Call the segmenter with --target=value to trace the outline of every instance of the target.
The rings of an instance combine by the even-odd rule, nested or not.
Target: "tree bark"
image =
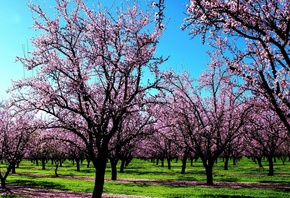
[[[3,176],[1,173],[0,171],[1,188],[5,189],[3,188],[6,188],[6,180],[12,168],[10,164],[9,164],[7,168],[6,172]]]
[[[236,162],[237,158],[235,157],[233,157],[233,165],[236,165]]]
[[[259,168],[263,168],[263,166],[261,162],[262,161],[262,157],[258,157],[256,158],[258,162]]]
[[[274,174],[274,167],[273,158],[274,157],[270,156],[268,158],[269,165],[269,169],[268,176],[273,176]]]
[[[186,149],[183,155],[182,160],[182,165],[181,174],[185,174],[186,165],[188,156],[189,151],[188,153],[188,149]]]
[[[124,169],[126,160],[124,159],[122,159],[121,162],[120,169],[120,173],[124,173]]]
[[[14,162],[10,164],[11,166],[11,172],[12,174],[16,174],[16,166],[15,162]]]
[[[207,179],[206,184],[209,185],[213,185],[213,165],[210,164],[210,163],[205,167],[206,169],[206,175]]]
[[[168,168],[170,171],[171,167],[171,158],[169,156],[167,159]]]
[[[207,159],[202,158],[203,165],[206,171],[206,184],[209,185],[213,185],[213,166],[216,160],[216,159],[211,158],[207,160]]]
[[[117,180],[117,164],[118,160],[111,159],[110,161],[111,167],[111,180]]]
[[[57,172],[59,165],[59,163],[57,161],[55,164],[55,177],[58,177],[58,173]]]
[[[91,167],[90,166],[90,164],[91,160],[89,159],[87,159],[87,168]]]
[[[46,161],[45,163],[45,158],[43,158],[41,159],[42,163],[42,170],[45,170],[45,165]]]
[[[181,174],[185,174],[186,165],[187,159],[187,157],[183,157],[182,161],[182,165]]]
[[[80,159],[75,159],[76,163],[77,170],[79,173],[80,169]]]
[[[6,178],[1,176],[1,187],[2,189],[6,188]]]
[[[224,159],[225,157],[224,166],[224,170],[228,170],[228,168],[229,156],[225,156]]]
[[[286,162],[287,158],[286,156],[282,156],[281,159],[283,165],[285,165],[285,160]]]
[[[95,181],[93,193],[92,198],[102,198],[103,189],[104,185],[105,173],[107,161],[107,153],[102,153],[101,151],[98,157],[98,158],[94,164],[95,168]]]

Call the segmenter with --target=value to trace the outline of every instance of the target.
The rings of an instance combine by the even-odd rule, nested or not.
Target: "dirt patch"
[[[1,190],[1,195],[12,195],[17,196],[15,195],[22,196],[32,198],[40,197],[45,198],[51,197],[52,198],[66,198],[70,197],[77,198],[86,198],[91,197],[91,194],[87,193],[79,193],[64,191],[55,190],[51,189],[35,188],[18,186],[14,185],[9,185],[8,190]]]
[[[45,198],[91,198],[91,193],[76,192],[66,191],[55,190],[51,189],[35,188],[18,186],[14,185],[9,185],[9,189],[5,190],[1,189],[0,191],[0,195],[4,195],[23,196],[29,198],[40,198],[38,197]],[[133,196],[123,195],[107,194],[103,194],[102,198],[147,198],[143,196]]]

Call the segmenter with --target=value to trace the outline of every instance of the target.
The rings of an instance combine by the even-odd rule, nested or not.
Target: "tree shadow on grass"
[[[274,183],[281,184],[289,184],[289,181],[285,181],[281,180],[279,181],[265,180],[260,180],[259,183],[271,183],[276,184]]]
[[[95,172],[95,170],[85,169],[82,170],[82,169],[79,171],[74,171],[74,170],[69,173],[65,173],[65,176],[80,176],[80,174],[84,174],[86,176],[94,176]]]
[[[79,172],[83,173],[95,173],[95,170],[93,169],[84,169]]]
[[[184,181],[198,181],[198,178],[195,177],[191,175],[180,175],[182,176],[178,176],[177,179],[177,180]]]
[[[226,177],[224,178],[219,178],[218,181],[225,182],[238,182],[239,179],[234,177]]]
[[[216,195],[209,194],[200,196],[202,198],[255,198],[252,196],[236,195]]]
[[[154,175],[173,175],[177,173],[171,172],[173,173],[161,171],[144,171],[142,172],[139,170],[140,171],[136,170],[125,170],[126,175],[127,174],[138,175],[151,175],[149,174]]]
[[[34,179],[32,176],[31,179],[24,179],[14,180],[13,182],[9,182],[9,184],[20,186],[29,187],[35,187],[40,188],[53,189],[64,190],[68,190],[65,186],[61,185],[60,184],[48,181],[34,181]]]

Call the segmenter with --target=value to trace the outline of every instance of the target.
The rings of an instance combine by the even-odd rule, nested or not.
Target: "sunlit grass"
[[[130,183],[114,182],[109,181],[105,183],[104,193],[117,194],[135,195],[139,195],[154,197],[221,197],[229,197],[233,196],[238,197],[286,197],[289,195],[288,192],[280,190],[256,189],[249,189],[245,188],[240,189],[222,188],[215,188],[195,186],[187,187],[180,187],[165,185],[151,185],[144,183],[138,184],[134,183]],[[93,186],[93,181],[80,181],[63,178],[39,178],[24,176],[20,178],[16,176],[12,176],[10,179],[12,184],[13,183],[20,185],[31,187],[48,188],[60,190],[64,190],[78,192],[92,192]]]
[[[209,187],[199,185],[182,187],[162,184],[155,185],[144,182],[135,183],[131,182],[126,183],[118,181],[112,181],[106,180],[104,188],[104,193],[133,195],[157,197],[249,197],[290,197],[289,191],[271,189],[239,188]],[[54,172],[55,166],[48,162],[46,165],[46,170],[42,170],[41,165],[37,166],[30,161],[24,160],[15,171],[21,175],[10,175],[7,180],[8,184],[13,184],[32,187],[47,188],[78,192],[92,192],[94,184],[94,173],[95,171],[93,167],[88,168],[85,161],[81,166],[81,171],[77,172],[76,167],[72,165],[71,161],[65,161],[62,167],[59,167],[58,171],[59,177],[55,177]],[[264,169],[259,169],[257,164],[250,160],[244,157],[235,165],[229,164],[229,170],[223,170],[223,163],[221,158],[214,167],[214,182],[224,182],[222,181],[232,182],[277,183],[290,184],[290,168],[289,161],[284,167],[281,161],[277,161],[274,166],[275,172],[275,176],[267,176],[268,170],[267,161],[263,160]],[[204,168],[199,160],[192,165],[194,166],[187,165],[186,174],[181,174],[181,162],[172,161],[172,166],[170,170],[167,168],[167,164],[163,167],[147,160],[134,159],[129,166],[125,169],[125,173],[118,173],[118,178],[125,178],[135,180],[139,179],[158,180],[179,180],[205,182],[206,180]],[[106,173],[106,178],[110,178],[111,175],[109,162]],[[76,178],[81,176],[89,178],[91,180],[80,180]]]

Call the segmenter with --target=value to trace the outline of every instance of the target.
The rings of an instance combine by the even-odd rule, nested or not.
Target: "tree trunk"
[[[13,163],[11,163],[11,172],[12,174],[16,174],[16,165],[13,161]]]
[[[120,173],[124,173],[124,169],[126,160],[124,159],[122,159],[121,162],[120,169]]]
[[[224,164],[224,170],[228,170],[228,168],[229,156],[225,156],[224,159],[225,157]]]
[[[6,188],[6,178],[1,176],[1,188],[4,189]]]
[[[209,185],[213,185],[213,165],[210,164],[210,163],[205,167],[206,169],[206,175],[207,179],[206,184]]]
[[[193,162],[194,158],[191,157],[190,160],[190,166],[193,166]]]
[[[110,159],[111,169],[111,180],[117,180],[117,164],[118,160]]]
[[[45,158],[43,158],[41,159],[42,163],[42,170],[45,170]]]
[[[131,162],[133,158],[134,157],[127,157],[125,161],[126,163],[125,162],[125,167],[127,167]]]
[[[38,159],[34,160],[36,161],[36,166],[40,166],[39,165]]]
[[[182,165],[181,174],[185,174],[186,165],[187,159],[187,157],[183,157],[182,161]]]
[[[79,173],[80,169],[80,159],[75,159],[76,163],[77,170]]]
[[[107,153],[100,153],[100,156],[99,154],[98,158],[94,164],[96,172],[95,175],[95,183],[92,198],[101,198],[102,196],[104,184],[105,174],[107,159]]]
[[[91,160],[89,159],[87,159],[87,168],[91,167],[90,166],[90,164]]]
[[[57,171],[59,166],[58,162],[56,162],[55,167],[55,177],[58,177],[58,175]]]
[[[188,156],[188,152],[189,154],[188,149],[186,149],[183,155],[182,160],[182,165],[181,174],[185,174],[186,164]]]
[[[269,169],[268,176],[273,176],[274,174],[274,169],[273,158],[274,157],[270,156],[268,158],[269,165]]]
[[[10,163],[7,168],[6,172],[3,176],[1,173],[0,171],[1,188],[6,188],[6,180],[12,168]]]
[[[161,167],[164,167],[164,159],[161,159]]]
[[[206,184],[209,185],[213,185],[213,167],[216,160],[216,159],[211,158],[211,159],[202,158],[203,165],[206,171],[206,179],[207,177],[206,181],[207,179]]]
[[[236,162],[237,158],[235,157],[233,157],[233,165],[236,165]]]
[[[171,158],[169,156],[167,159],[168,168],[170,171],[171,167]]]
[[[262,157],[258,157],[256,158],[258,162],[259,168],[263,168],[263,166],[261,162],[262,161]]]
[[[286,156],[282,156],[281,159],[283,165],[285,165],[285,160],[286,162],[287,158]]]

